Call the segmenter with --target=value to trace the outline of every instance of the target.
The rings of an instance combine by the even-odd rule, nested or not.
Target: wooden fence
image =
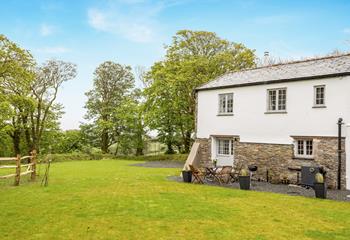
[[[31,174],[31,180],[34,181],[36,177],[36,164],[37,166],[36,157],[36,152],[34,149],[29,156],[25,156],[21,157],[22,156],[18,155],[15,157],[4,158],[0,158],[0,161],[15,161],[16,165],[0,165],[0,169],[15,169],[15,173],[10,174],[2,176],[0,176],[0,179],[7,179],[13,177],[15,178],[14,185],[17,186],[21,183],[20,182],[21,176]],[[27,164],[22,164],[22,160],[29,160]],[[22,172],[21,173],[21,168],[24,168],[22,167],[27,167],[26,171]]]

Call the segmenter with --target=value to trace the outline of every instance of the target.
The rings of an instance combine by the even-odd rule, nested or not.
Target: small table
[[[206,172],[205,177],[206,178],[213,180],[213,178],[217,179],[217,175],[216,177],[217,171],[221,168],[223,167],[221,166],[208,166],[210,167],[205,167]]]

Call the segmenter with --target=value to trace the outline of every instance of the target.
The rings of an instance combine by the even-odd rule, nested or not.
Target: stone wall
[[[293,145],[275,144],[254,143],[236,142],[234,149],[234,156],[235,168],[239,169],[248,167],[248,165],[257,165],[258,169],[254,176],[260,179],[266,181],[267,177],[267,172],[268,170],[269,180],[276,183],[287,176],[288,171],[289,163],[293,156]],[[296,182],[296,176],[295,179]]]
[[[200,153],[201,157],[200,164],[202,166],[208,166],[211,162],[211,140],[206,138],[197,138],[196,141],[200,143]]]
[[[327,172],[326,178],[328,186],[331,188],[336,188],[337,184],[338,159],[337,138],[333,137],[315,137],[314,140],[314,159],[310,160],[311,159],[294,158],[294,144],[280,144],[249,143],[237,142],[235,146],[235,167],[239,168],[248,166],[249,165],[257,165],[258,169],[256,177],[266,181],[267,175],[267,169],[269,173],[269,180],[274,183],[278,183],[284,180],[286,180],[291,183],[297,183],[297,171],[289,169],[298,168],[302,166],[323,166]],[[342,153],[342,188],[345,188],[345,152]],[[345,149],[345,141],[343,140],[342,145],[342,149]]]
[[[283,180],[286,180],[291,183],[297,183],[297,171],[289,169],[298,168],[302,166],[323,166],[327,172],[326,180],[329,187],[332,188],[336,188],[337,184],[338,158],[338,149],[337,151],[338,139],[335,137],[313,137],[314,151],[314,159],[311,160],[294,157],[294,144],[274,144],[258,143],[234,142],[234,156],[235,168],[247,167],[249,165],[258,165],[258,170],[255,175],[258,178],[262,180],[266,180],[268,169],[269,180],[273,183],[279,183]],[[201,161],[201,166],[206,166],[211,163],[211,140],[206,138],[199,139],[195,141],[200,143]],[[342,188],[345,188],[345,161],[345,150],[342,154]],[[342,149],[345,149],[345,139],[343,139],[342,145]],[[301,179],[301,175],[299,175],[299,179]]]

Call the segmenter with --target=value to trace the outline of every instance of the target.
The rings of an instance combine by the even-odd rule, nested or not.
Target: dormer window
[[[228,93],[224,94],[219,94],[219,115],[232,115],[233,113],[233,93]]]

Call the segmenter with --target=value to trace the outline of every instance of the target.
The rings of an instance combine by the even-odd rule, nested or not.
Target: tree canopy
[[[100,135],[101,147],[102,152],[107,153],[110,146],[115,142],[115,138],[118,131],[115,127],[114,120],[113,120],[115,109],[118,108],[131,92],[134,85],[134,77],[131,71],[131,66],[124,66],[120,64],[109,61],[106,61],[97,67],[94,73],[94,80],[93,89],[87,92],[86,95],[88,99],[85,106],[87,110],[86,119],[91,120],[94,122]]]
[[[166,52],[165,59],[154,64],[146,76],[146,80],[147,86],[145,90],[146,102],[146,122],[152,129],[156,129],[168,147],[168,152],[173,152],[172,145],[180,146],[180,151],[189,152],[191,141],[194,132],[195,106],[196,108],[194,89],[199,86],[210,81],[223,74],[230,72],[248,68],[255,66],[255,56],[254,51],[247,48],[242,44],[230,42],[226,40],[219,38],[215,33],[202,31],[181,30],[173,38],[172,44],[166,47]]]

